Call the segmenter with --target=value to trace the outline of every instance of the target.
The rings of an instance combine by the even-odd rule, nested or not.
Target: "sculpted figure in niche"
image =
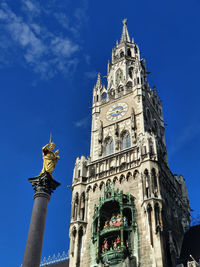
[[[59,150],[56,150],[54,153],[53,150],[55,147],[55,143],[54,143],[50,141],[49,144],[45,145],[42,149],[43,159],[43,167],[41,172],[40,175],[46,172],[48,172],[51,176],[52,174],[52,173],[55,168],[57,162],[60,158],[59,154],[58,156]]]
[[[118,236],[116,240],[117,246],[119,249],[120,247],[120,237]]]
[[[103,244],[104,248],[104,252],[107,252],[109,249],[109,245],[107,240],[105,238],[104,242],[104,246]]]
[[[120,214],[121,213],[116,214],[118,215],[112,214],[112,218],[111,216],[110,220],[105,221],[105,223],[103,229],[105,229],[111,227],[117,227],[123,224],[124,226],[128,226],[128,224],[127,217],[123,216],[123,219]]]
[[[113,248],[114,250],[117,249],[117,244],[116,239],[113,243]]]

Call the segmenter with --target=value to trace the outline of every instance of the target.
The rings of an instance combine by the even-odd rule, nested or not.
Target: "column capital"
[[[31,183],[35,193],[35,195],[39,193],[45,193],[49,195],[50,196],[53,191],[60,185],[60,183],[54,180],[51,175],[47,172],[46,172],[38,176],[33,178],[29,178],[28,181]]]

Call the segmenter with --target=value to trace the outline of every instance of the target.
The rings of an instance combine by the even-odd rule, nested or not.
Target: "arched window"
[[[134,48],[136,55],[138,51],[136,44]]]
[[[81,196],[80,209],[80,219],[84,221],[85,217],[85,193],[83,192]]]
[[[124,55],[124,53],[121,49],[120,53],[120,57],[123,57]]]
[[[107,93],[105,91],[101,96],[101,100],[108,98],[107,97]]]
[[[114,98],[115,96],[115,90],[113,88],[109,90],[109,96],[110,98]]]
[[[127,56],[131,57],[132,56],[130,47],[127,51]]]
[[[128,70],[129,77],[132,79],[133,77],[133,67],[130,67]]]
[[[82,241],[83,233],[83,229],[81,226],[78,232],[78,249],[77,258],[77,262],[76,266],[79,267],[80,267],[81,256],[82,248]]]
[[[119,93],[123,91],[123,86],[121,84],[118,88],[118,93]]]
[[[148,223],[149,223],[150,240],[150,242],[153,247],[153,233],[152,229],[153,231],[152,226],[152,208],[150,204],[147,206]]]
[[[147,169],[145,169],[144,174],[144,196],[147,198],[151,197],[150,196],[150,183],[149,174]]]
[[[78,211],[79,197],[79,196],[78,192],[77,192],[74,199],[73,210],[73,215],[72,216],[75,221],[77,219]]]
[[[105,143],[105,154],[106,156],[111,154],[114,153],[113,139],[111,137],[107,137],[109,138],[106,138]]]
[[[156,172],[154,168],[153,168],[151,172],[152,180],[152,187],[153,191],[156,191],[157,193],[158,186]]]
[[[93,192],[97,191],[96,190],[97,187],[98,189],[98,186],[96,182],[93,187]]]
[[[122,149],[125,149],[131,146],[130,134],[126,131],[122,134]]]
[[[100,183],[99,189],[100,188],[101,191],[105,185],[103,181]]]
[[[71,254],[73,258],[74,255],[74,248],[76,235],[77,231],[75,227],[73,227],[71,234],[72,239],[71,246]]]
[[[116,177],[114,177],[113,181],[113,185],[114,183],[115,185],[118,180],[118,178]]]
[[[160,208],[158,203],[157,202],[154,206],[155,219],[156,233],[159,232],[161,223],[160,220]]]
[[[132,88],[132,82],[130,80],[126,85],[127,88],[130,89]]]
[[[125,180],[125,176],[123,175],[121,175],[119,179],[120,184],[124,182]]]

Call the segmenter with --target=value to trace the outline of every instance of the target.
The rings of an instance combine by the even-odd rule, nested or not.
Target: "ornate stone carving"
[[[35,193],[46,193],[50,195],[60,184],[60,183],[54,180],[51,175],[47,172],[46,172],[41,175],[37,177],[27,179],[30,180],[28,181],[32,184]]]

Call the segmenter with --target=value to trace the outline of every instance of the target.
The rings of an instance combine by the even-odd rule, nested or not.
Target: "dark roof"
[[[69,260],[64,260],[66,261],[63,261],[55,263],[48,265],[43,266],[45,267],[69,267]]]
[[[199,261],[200,257],[200,225],[195,225],[197,226],[192,226],[185,234],[182,246],[180,257],[180,262],[186,265],[187,261],[191,261],[190,255],[192,255],[197,262]]]

